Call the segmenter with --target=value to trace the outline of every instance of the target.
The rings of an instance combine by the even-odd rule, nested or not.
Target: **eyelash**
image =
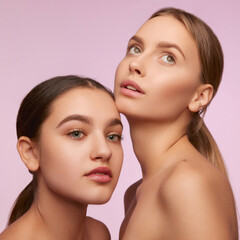
[[[170,64],[171,65],[176,63],[176,59],[174,55],[170,53],[168,53],[164,54],[162,57],[161,55],[161,61],[162,59],[166,64]],[[172,63],[166,62],[163,60],[163,56],[164,57],[168,57],[166,58],[170,57],[174,60],[173,61]]]
[[[119,142],[123,140],[123,139],[122,135],[118,134],[111,134],[107,136],[108,139],[113,142]],[[108,138],[113,136],[113,137],[117,137],[117,140],[112,140]]]
[[[74,140],[78,140],[82,139],[85,135],[83,131],[76,129],[77,130],[73,130],[68,133],[67,136],[69,136]],[[112,142],[120,142],[124,139],[123,138],[121,134],[109,134],[107,137],[108,140]],[[117,139],[115,140],[111,140],[110,137],[117,137]],[[80,137],[75,135],[73,135],[77,133],[80,134]]]
[[[128,46],[127,49],[127,54],[134,55],[140,54],[141,53],[141,49],[139,45],[135,44],[132,44]],[[161,55],[161,60],[163,57],[167,57],[165,56],[169,57],[169,56],[173,58],[173,63],[169,63],[165,62],[166,63],[172,65],[170,64],[174,64],[176,63],[176,59],[174,55],[170,53],[168,53],[164,54],[162,57]],[[139,53],[135,53],[135,54],[130,52],[132,48],[136,48],[140,50],[140,51]]]
[[[140,46],[139,46],[136,44],[132,44],[128,46],[127,49],[127,54],[135,55],[132,53],[130,53],[130,50],[133,48],[138,48],[140,51],[139,53],[141,53],[141,50]],[[137,54],[136,52],[135,54]]]
[[[73,139],[76,140],[82,139],[84,135],[85,135],[83,131],[76,129],[71,131],[66,135],[69,136]],[[79,137],[75,135],[74,137],[74,133],[75,134],[78,133],[82,135]]]

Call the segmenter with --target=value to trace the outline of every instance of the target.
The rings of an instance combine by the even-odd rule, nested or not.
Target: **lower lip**
[[[104,175],[93,174],[86,176],[90,179],[100,183],[107,183],[111,181],[111,177],[108,175]]]
[[[132,90],[122,87],[121,88],[120,90],[121,94],[131,97],[138,97],[144,95],[142,93]]]

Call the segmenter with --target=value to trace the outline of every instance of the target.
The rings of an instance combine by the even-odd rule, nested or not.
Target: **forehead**
[[[79,87],[70,90],[63,94],[54,101],[51,106],[51,115],[58,115],[59,117],[63,117],[72,114],[82,114],[94,116],[100,116],[98,115],[109,117],[118,117],[118,112],[114,101],[109,94],[100,89],[88,88],[83,88]]]
[[[168,41],[172,42],[176,44],[184,44],[185,42],[185,45],[190,44],[191,47],[196,48],[196,44],[193,38],[184,25],[184,24],[175,18],[171,16],[160,16],[153,18],[144,23],[137,32],[136,35],[141,37],[147,40],[158,42],[161,41]]]
[[[147,35],[144,37],[154,37],[154,36],[163,38],[164,39],[175,38],[173,39],[177,40],[176,37],[180,38],[180,39],[184,38],[185,39],[190,38],[193,40],[191,36],[188,32],[186,28],[183,23],[171,16],[159,16],[154,18],[153,18],[144,23],[137,32],[136,35],[140,35],[142,34]]]

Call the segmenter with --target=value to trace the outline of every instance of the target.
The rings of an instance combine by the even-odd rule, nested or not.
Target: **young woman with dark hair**
[[[17,135],[18,139],[17,148],[21,158],[28,169],[33,175],[33,179],[30,183],[22,192],[17,199],[9,220],[9,226],[0,236],[0,240],[22,239],[26,240],[39,239],[53,240],[70,239],[110,239],[109,231],[103,223],[92,218],[86,216],[87,204],[103,204],[109,200],[117,183],[122,163],[123,155],[121,144],[122,125],[119,114],[115,105],[113,94],[101,84],[91,79],[71,75],[52,78],[39,84],[29,92],[22,102],[17,117]]]

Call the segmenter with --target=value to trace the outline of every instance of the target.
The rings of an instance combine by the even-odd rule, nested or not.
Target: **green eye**
[[[113,142],[120,142],[122,140],[122,136],[118,134],[112,134],[107,136],[108,140],[112,141]]]
[[[76,130],[69,132],[68,135],[69,136],[74,139],[80,139],[84,136],[83,132],[82,132],[78,130]]]

